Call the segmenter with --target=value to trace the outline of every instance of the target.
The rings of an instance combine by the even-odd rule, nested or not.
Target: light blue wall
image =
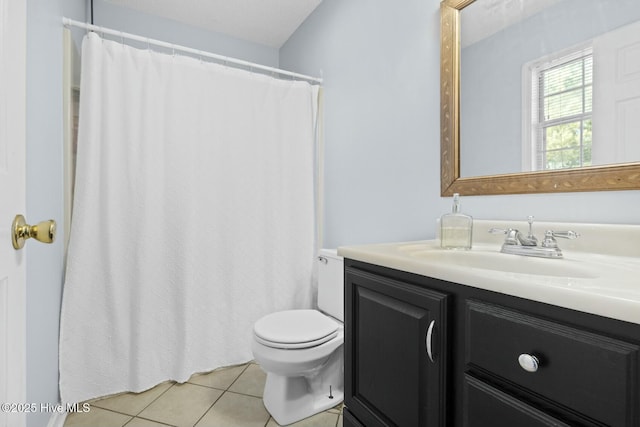
[[[262,45],[245,41],[218,33],[214,33],[200,28],[192,27],[173,20],[153,16],[131,9],[115,5],[104,0],[94,0],[94,24],[121,31],[206,51],[258,63],[264,65],[278,67],[278,49],[272,48]]]
[[[325,80],[325,140],[326,148],[325,247],[372,242],[412,240],[435,237],[436,218],[450,209],[451,198],[440,198],[439,87],[439,0],[404,0],[401,6],[395,0],[325,0],[280,50],[280,66],[313,75],[322,68]],[[541,220],[640,224],[640,191],[463,197],[462,209],[477,218],[525,220],[528,214]]]
[[[27,363],[26,368],[27,402],[42,403],[55,403],[59,401],[58,386],[58,339],[64,251],[63,244],[64,228],[63,201],[62,100],[62,32],[61,21],[63,12],[76,19],[84,20],[84,0],[28,0],[27,5],[27,142],[27,197],[26,218],[31,223],[51,218],[58,222],[58,240],[50,246],[31,241],[26,245],[27,257],[27,314],[26,318],[27,334]],[[38,412],[27,414],[28,427],[41,427],[46,425],[51,414]]]
[[[439,136],[438,116],[439,112],[439,19],[437,1],[405,0],[400,4],[393,0],[324,0],[308,19],[280,50],[280,66],[316,76],[322,69],[324,78],[325,168],[325,247],[334,247],[341,244],[425,238],[432,234],[433,212],[440,210],[431,206],[439,190],[439,155],[435,149]]]
[[[472,176],[519,172],[521,168],[522,154],[522,65],[537,60],[545,56],[587,42],[600,35],[640,19],[640,3],[636,0],[565,0],[519,23],[465,48],[461,52],[462,71],[461,76],[461,136],[462,145],[461,166],[462,176]],[[493,106],[489,109],[485,107],[488,99]],[[463,11],[462,26],[466,16]]]

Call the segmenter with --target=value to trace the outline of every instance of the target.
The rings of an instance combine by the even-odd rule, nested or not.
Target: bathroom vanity
[[[345,426],[468,426],[472,427],[529,426],[640,426],[640,244],[640,226],[536,224],[537,233],[571,227],[581,235],[576,241],[559,241],[564,253],[563,259],[542,259],[500,253],[501,237],[486,233],[490,227],[522,227],[522,223],[475,221],[472,251],[442,251],[437,240],[430,241],[342,247],[338,253],[345,257]]]

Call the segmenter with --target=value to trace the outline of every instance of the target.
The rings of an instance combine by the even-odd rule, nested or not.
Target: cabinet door
[[[345,350],[345,405],[366,427],[383,426],[430,427],[445,426],[446,404],[447,295],[431,290],[347,267],[345,278],[345,327],[346,331]]]

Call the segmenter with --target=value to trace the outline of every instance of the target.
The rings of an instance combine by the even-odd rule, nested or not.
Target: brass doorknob
[[[14,249],[18,250],[23,248],[26,240],[30,238],[34,238],[39,241],[45,243],[54,243],[56,232],[56,222],[53,220],[44,221],[32,226],[27,224],[23,215],[16,215],[12,227],[12,242]]]

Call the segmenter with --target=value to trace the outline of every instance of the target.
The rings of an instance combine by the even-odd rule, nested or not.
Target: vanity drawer
[[[633,344],[493,305],[475,301],[468,301],[466,307],[466,362],[468,370],[483,372],[500,378],[510,387],[521,388],[610,426],[631,426],[638,415],[639,397],[637,388],[638,380],[638,345]],[[522,368],[519,362],[519,355],[533,355],[539,362],[536,372],[529,372]]]
[[[465,375],[464,392],[465,411],[464,418],[464,427],[514,427],[542,427],[546,426],[563,427],[570,427],[570,425],[547,414],[469,375]]]

